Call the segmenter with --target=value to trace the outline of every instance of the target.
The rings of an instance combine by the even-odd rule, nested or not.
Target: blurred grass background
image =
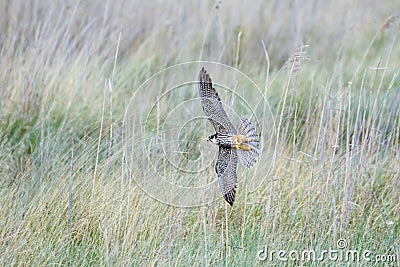
[[[397,255],[397,262],[388,265],[399,265],[400,131],[400,77],[400,58],[398,4],[394,1],[237,1],[204,1],[182,2],[146,1],[5,1],[0,1],[0,265],[141,265],[246,266],[287,264],[279,261],[260,261],[256,256],[260,249],[291,250],[313,249],[320,251],[334,247],[339,237],[347,240],[350,249],[369,250],[374,254]],[[234,66],[246,73],[263,88],[268,88],[267,96],[277,125],[276,156],[272,170],[255,197],[248,196],[240,183],[238,199],[231,210],[221,198],[209,206],[187,209],[164,205],[147,196],[128,175],[122,152],[122,123],[129,100],[137,88],[155,72],[174,64],[197,60],[210,60]],[[293,265],[318,266],[318,262],[291,261]],[[332,266],[335,262],[325,260],[323,264]]]

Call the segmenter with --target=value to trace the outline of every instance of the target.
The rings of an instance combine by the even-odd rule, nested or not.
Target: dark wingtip
[[[202,82],[210,83],[211,85],[212,81],[212,80],[210,76],[207,72],[205,68],[203,67],[205,66],[203,66],[200,71],[199,76],[199,81]]]
[[[199,73],[199,80],[200,82],[204,81],[204,73],[206,72],[204,68],[205,67],[202,67]]]
[[[233,189],[226,194],[224,195],[224,199],[231,205],[229,206],[233,206],[235,199],[235,192],[236,194],[235,188]]]

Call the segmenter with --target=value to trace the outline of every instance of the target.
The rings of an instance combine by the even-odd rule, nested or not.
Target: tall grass
[[[397,6],[395,1],[380,3],[373,1],[310,1],[306,3],[286,1],[167,3],[160,1],[103,1],[6,1],[0,4],[0,265],[13,265],[206,265],[286,265],[281,261],[260,261],[258,252],[266,247],[270,250],[295,250],[314,249],[317,253],[335,247],[341,237],[348,242],[348,249],[361,251],[370,250],[375,255],[395,255],[399,264],[400,137],[399,76],[400,67],[399,19],[391,13]],[[144,154],[141,137],[145,118],[141,112],[148,109],[162,92],[163,86],[150,88],[146,93],[137,89],[151,76],[164,68],[178,63],[196,60],[211,60],[236,67],[251,77],[263,91],[271,109],[272,118],[258,109],[255,114],[264,133],[274,126],[272,153],[257,165],[254,172],[241,172],[236,203],[232,209],[221,198],[204,206],[193,208],[181,208],[160,203],[144,192],[134,180],[147,180],[153,165],[164,167],[163,155],[154,149],[153,162],[140,161]],[[213,181],[216,177],[212,166],[197,176],[186,176],[176,169],[167,169],[168,180],[191,184]],[[133,154],[124,149],[124,114],[128,106],[132,112]],[[147,129],[157,137],[161,130],[163,111],[155,114]],[[179,105],[184,96],[165,98],[160,109]],[[206,137],[193,126],[185,146]],[[260,187],[253,193],[245,183],[256,177],[262,180]],[[136,91],[142,99],[140,106],[129,106],[129,101]],[[312,261],[288,261],[294,265],[319,265]],[[197,77],[197,71],[185,74],[191,82]],[[255,94],[249,90],[248,102],[254,101]],[[333,265],[339,261],[325,260],[322,264]],[[195,105],[189,111],[195,114],[200,107]],[[229,93],[222,100],[229,102]],[[133,159],[128,167],[126,160]]]

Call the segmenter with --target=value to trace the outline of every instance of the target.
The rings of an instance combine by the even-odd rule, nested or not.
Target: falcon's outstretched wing
[[[226,201],[232,206],[235,200],[236,189],[237,179],[237,163],[238,159],[237,156],[237,152],[235,149],[220,147],[219,149],[219,153],[217,162],[215,166],[215,169],[218,175],[220,188],[223,195]]]
[[[223,108],[221,101],[216,90],[212,86],[212,79],[206,71],[203,66],[199,74],[199,92],[201,99],[203,110],[213,125],[217,133],[227,134],[229,133],[233,134],[236,133],[236,130]]]

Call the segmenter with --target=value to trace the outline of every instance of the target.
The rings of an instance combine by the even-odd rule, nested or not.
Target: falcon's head
[[[213,142],[211,143],[217,144],[217,134],[214,134],[208,137],[208,141]]]

